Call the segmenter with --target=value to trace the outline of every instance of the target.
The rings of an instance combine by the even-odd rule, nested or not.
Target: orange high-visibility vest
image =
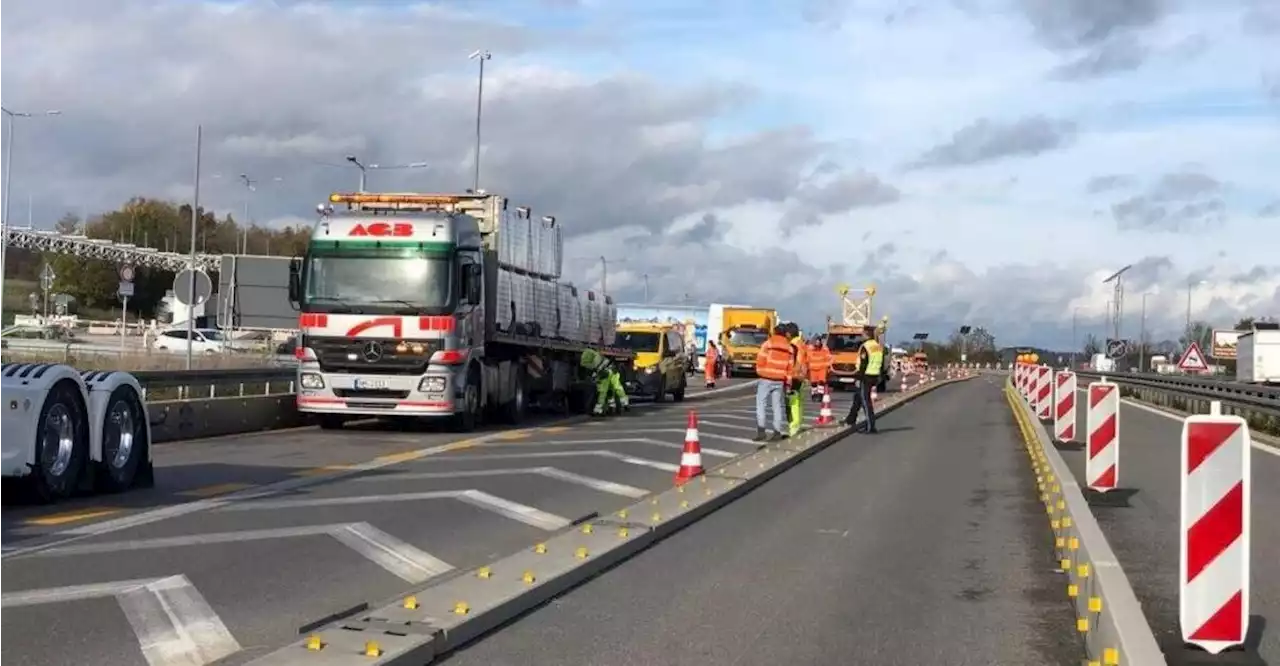
[[[761,346],[756,358],[756,367],[757,375],[763,379],[775,381],[783,381],[791,377],[795,367],[795,356],[790,342],[783,336],[773,335]]]
[[[825,383],[833,358],[832,352],[824,346],[819,345],[812,348],[809,353],[809,378],[811,382],[820,383]]]

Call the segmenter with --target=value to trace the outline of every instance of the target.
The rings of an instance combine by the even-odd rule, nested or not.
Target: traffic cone
[[[674,483],[678,486],[695,477],[704,473],[701,457],[701,450],[697,425],[697,416],[695,411],[690,409],[689,413],[687,430],[681,460],[680,466],[675,476]]]
[[[830,387],[826,386],[823,391],[822,402],[816,425],[820,427],[828,427],[834,425],[834,420],[831,409],[831,402]]]

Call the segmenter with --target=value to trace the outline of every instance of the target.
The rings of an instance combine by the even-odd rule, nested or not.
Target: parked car
[[[157,335],[154,346],[156,350],[180,352],[185,353],[189,343],[194,353],[206,354],[221,353],[224,348],[224,341],[221,331],[214,329],[193,329],[191,342],[188,343],[188,332],[184,329],[170,329],[162,332]]]

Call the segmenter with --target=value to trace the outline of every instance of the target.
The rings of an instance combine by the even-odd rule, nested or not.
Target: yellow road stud
[[[527,584],[531,584],[536,582],[536,578],[534,574],[531,570],[526,570],[522,576],[522,581]]]
[[[681,508],[688,508],[690,505],[688,501],[689,500],[682,500],[680,504]]]
[[[588,556],[588,550],[584,547],[580,547],[575,550],[575,557],[579,559],[586,559]]]
[[[411,595],[404,598],[403,603],[403,608],[412,610],[419,608],[419,604],[416,596]]]
[[[1114,648],[1105,648],[1103,652],[1103,664],[1106,666],[1119,666],[1120,662],[1118,649]]]
[[[1075,599],[1078,595],[1079,591],[1078,586],[1074,584],[1067,585],[1067,593],[1069,597]]]
[[[381,656],[383,652],[382,650],[376,641],[367,641],[365,644],[364,655],[370,657],[377,657]]]
[[[1078,538],[1073,536],[1069,540],[1068,544],[1068,548],[1073,551],[1078,550],[1079,546],[1079,542]]]
[[[625,519],[628,517],[628,510],[624,509],[617,512],[618,517]]]
[[[476,573],[477,577],[483,579],[487,579],[491,578],[492,574],[492,569],[488,566],[483,566],[478,569]]]
[[[1055,547],[1060,549],[1064,547],[1064,541],[1065,541],[1063,537],[1055,537]]]
[[[1077,566],[1077,573],[1078,577],[1085,578],[1089,577],[1090,570],[1090,566],[1088,563],[1084,563]]]
[[[1094,596],[1089,598],[1088,605],[1089,611],[1095,613],[1100,613],[1102,610],[1102,598]]]
[[[629,531],[627,527],[622,527],[618,529],[618,536],[621,538],[627,538],[629,535]]]
[[[1088,618],[1081,617],[1077,619],[1076,627],[1078,632],[1084,633],[1089,631],[1089,622]]]
[[[323,650],[326,644],[323,641],[318,635],[310,635],[306,641],[306,649],[313,651]]]
[[[1071,567],[1071,560],[1063,558],[1060,562],[1060,571],[1070,571]]]
[[[534,548],[534,552],[538,554],[545,554],[547,551],[547,547],[545,543],[537,543]]]
[[[1061,521],[1057,519],[1053,519],[1055,520],[1051,520],[1051,528],[1055,530],[1060,529]]]
[[[459,615],[464,615],[468,614],[470,609],[468,604],[464,601],[460,601],[455,603],[453,613]]]
[[[661,520],[661,516],[658,512],[654,512],[651,516],[651,521],[654,522],[658,522]]]
[[[591,523],[583,524],[581,529],[582,533],[587,534],[591,534],[593,531],[593,527]]]
[[[1062,525],[1064,528],[1068,528],[1072,526],[1072,518],[1069,516],[1064,516],[1062,519]]]

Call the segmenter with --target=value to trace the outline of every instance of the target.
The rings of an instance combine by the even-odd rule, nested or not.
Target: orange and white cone
[[[678,486],[697,476],[703,474],[704,470],[702,463],[700,443],[697,424],[697,416],[695,411],[690,409],[687,429],[680,466],[675,476],[674,483]]]
[[[831,408],[831,401],[830,386],[824,387],[821,406],[816,425],[820,427],[828,427],[834,425],[834,420]]]

